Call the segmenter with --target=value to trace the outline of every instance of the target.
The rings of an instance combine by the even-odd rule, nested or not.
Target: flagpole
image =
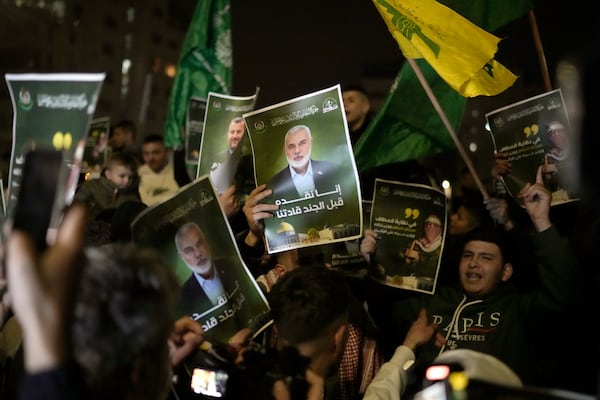
[[[470,159],[452,126],[445,113],[441,107],[436,97],[419,67],[413,58],[406,58],[409,64],[419,80],[422,86],[453,140],[462,158],[474,179],[479,189],[483,196],[484,200],[488,199],[489,195],[486,188],[482,183],[477,172],[474,167]]]
[[[528,13],[533,37],[539,61],[542,75],[544,82],[545,89],[548,91],[552,91],[552,86],[550,81],[548,69],[542,44],[541,39],[537,25],[536,18],[532,8]]]

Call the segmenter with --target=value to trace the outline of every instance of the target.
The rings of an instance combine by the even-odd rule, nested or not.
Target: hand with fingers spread
[[[261,203],[261,201],[272,194],[272,190],[267,188],[267,184],[262,184],[254,189],[249,195],[243,207],[243,211],[246,217],[249,228],[249,232],[245,239],[246,244],[252,247],[263,240],[264,228],[264,224],[262,220],[273,216],[273,212],[280,208],[277,204]]]
[[[419,346],[433,339],[436,346],[441,347],[444,345],[446,340],[442,334],[438,332],[438,325],[428,321],[426,309],[420,309],[419,317],[412,324],[404,340],[403,345],[407,346],[414,352],[417,348]]]

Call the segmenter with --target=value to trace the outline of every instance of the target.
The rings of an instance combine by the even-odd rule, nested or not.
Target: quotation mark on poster
[[[406,208],[405,211],[405,218],[408,219],[408,218],[417,219],[420,214],[419,210],[417,209]]]
[[[526,137],[527,138],[528,138],[533,134],[534,136],[538,134],[538,132],[539,128],[537,124],[533,124],[530,126],[526,126],[524,129],[524,133]]]
[[[65,133],[63,133],[59,131],[55,132],[52,139],[52,143],[53,147],[57,150],[64,150],[62,149],[69,150],[72,145],[72,137],[70,133],[69,132]]]

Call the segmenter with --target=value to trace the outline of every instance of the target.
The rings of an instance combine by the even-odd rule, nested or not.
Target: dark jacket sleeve
[[[71,400],[88,399],[89,397],[80,369],[75,362],[69,362],[50,370],[37,373],[24,375],[21,381],[19,395],[19,400]]]
[[[574,273],[576,265],[576,259],[569,242],[566,238],[561,237],[555,226],[553,226],[540,233],[532,234],[531,238],[534,245],[534,250],[538,265],[538,271],[541,281],[542,289],[536,297],[536,302],[541,305],[551,308],[563,309],[573,298],[574,294]]]
[[[254,278],[256,278],[262,274],[266,273],[271,268],[274,266],[274,262],[264,262],[266,261],[264,257],[266,250],[262,241],[257,247],[250,247],[245,242],[245,238],[248,232],[248,228],[235,235],[236,242],[242,258],[245,264],[249,269]]]
[[[174,177],[177,183],[180,187],[184,186],[192,181],[187,171],[185,160],[185,148],[181,148],[173,151],[173,159]]]

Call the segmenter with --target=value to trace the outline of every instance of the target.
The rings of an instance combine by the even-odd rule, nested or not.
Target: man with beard
[[[229,124],[227,136],[228,146],[223,150],[216,154],[215,160],[212,164],[210,170],[213,171],[218,167],[228,158],[232,155],[242,141],[245,133],[245,125],[244,121],[242,117],[236,117],[231,120]]]
[[[181,226],[175,235],[175,239],[178,255],[192,272],[191,276],[183,283],[181,296],[182,304],[182,309],[186,314],[201,313],[213,307],[227,302],[227,288],[231,287],[226,280],[229,276],[233,277],[234,271],[217,264],[212,258],[208,242],[201,228],[195,222],[188,222]]]
[[[329,161],[311,160],[312,136],[310,128],[305,125],[296,125],[289,129],[285,135],[284,150],[289,165],[277,173],[270,179],[268,187],[273,190],[273,198],[277,200],[290,200],[303,197],[312,194],[316,191],[322,193],[335,189],[335,185],[339,183],[339,176],[336,172],[337,166]]]

